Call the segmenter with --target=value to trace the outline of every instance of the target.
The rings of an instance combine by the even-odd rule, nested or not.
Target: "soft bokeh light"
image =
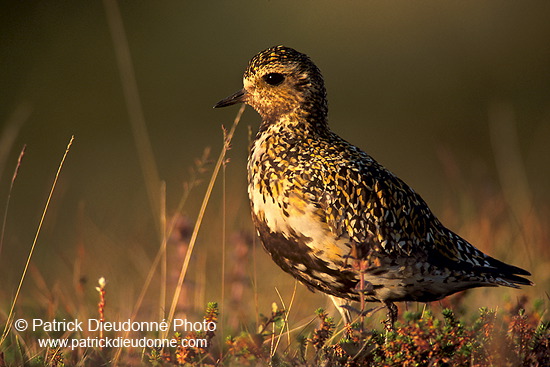
[[[211,159],[215,159],[222,146],[222,124],[229,127],[238,109],[212,110],[213,104],[241,87],[241,77],[247,62],[257,51],[282,43],[310,55],[325,75],[330,105],[330,124],[341,136],[364,149],[415,188],[439,216],[481,248],[534,272],[550,261],[548,251],[540,253],[521,235],[522,225],[509,228],[518,247],[501,249],[498,244],[482,242],[504,237],[472,222],[483,216],[523,216],[507,206],[513,199],[500,195],[503,176],[499,169],[506,155],[495,155],[500,119],[502,110],[511,122],[511,135],[504,136],[517,142],[517,149],[508,151],[520,165],[513,173],[525,183],[520,194],[531,199],[526,210],[540,214],[548,210],[550,179],[550,40],[550,2],[448,1],[258,1],[196,2],[176,0],[147,2],[120,1],[120,7],[148,133],[160,179],[165,180],[167,213],[172,215],[191,175],[189,170],[207,147],[212,148]],[[128,115],[105,8],[102,2],[10,1],[0,12],[0,193],[0,213],[4,210],[12,174],[23,143],[28,145],[11,197],[0,261],[2,309],[12,298],[56,170],[70,136],[76,138],[63,170],[33,260],[36,271],[23,288],[23,298],[31,305],[36,294],[44,294],[40,279],[50,288],[75,283],[75,273],[89,280],[86,293],[93,300],[94,280],[105,275],[118,312],[131,310],[159,245],[158,225],[160,213],[152,211],[141,167]],[[194,275],[190,284],[203,284],[203,295],[187,293],[189,298],[220,301],[223,181],[219,179],[197,244]],[[257,130],[259,116],[248,107],[233,142],[225,172],[227,236],[239,232],[252,233],[245,183],[248,129]],[[272,286],[292,287],[293,280],[273,265],[258,246],[257,260],[262,270],[258,286],[266,311],[277,298]],[[183,212],[193,222],[207,185],[203,182],[195,188]],[[301,299],[323,299],[298,286]],[[486,210],[484,200],[498,200],[497,211]],[[145,303],[155,308],[157,295],[151,295]],[[211,164],[201,178],[208,181]],[[541,284],[548,284],[549,274],[544,274]],[[254,272],[250,259],[248,276]]]

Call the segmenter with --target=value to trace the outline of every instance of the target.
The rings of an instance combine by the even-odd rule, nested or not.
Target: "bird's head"
[[[239,103],[245,103],[251,106],[261,115],[264,122],[276,121],[286,115],[295,115],[325,123],[327,112],[326,93],[322,76],[319,70],[308,56],[288,47],[282,46],[275,46],[259,53],[251,59],[245,72],[243,80],[244,88],[216,104],[216,108],[223,107]]]

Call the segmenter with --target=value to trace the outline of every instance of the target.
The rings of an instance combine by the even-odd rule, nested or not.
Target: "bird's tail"
[[[520,288],[521,285],[533,285],[533,282],[522,276],[530,276],[531,273],[519,267],[505,263],[487,255],[485,260],[491,265],[483,267],[483,271],[488,275],[488,277],[493,279],[496,284],[514,288]]]

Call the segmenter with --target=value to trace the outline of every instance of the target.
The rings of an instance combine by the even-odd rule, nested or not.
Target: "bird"
[[[444,226],[432,212],[425,201],[406,183],[362,150],[343,139],[329,128],[327,96],[323,77],[319,69],[307,55],[289,47],[279,45],[260,52],[250,60],[244,74],[242,89],[217,103],[215,109],[245,102],[261,115],[261,123],[251,146],[247,163],[248,189],[253,223],[264,247],[277,265],[313,291],[317,290],[330,296],[347,324],[351,321],[349,302],[381,302],[387,309],[386,328],[392,329],[399,313],[395,303],[404,301],[431,302],[470,288],[503,286],[515,288],[534,284],[524,277],[531,275],[528,271],[498,260],[482,252],[466,240]]]

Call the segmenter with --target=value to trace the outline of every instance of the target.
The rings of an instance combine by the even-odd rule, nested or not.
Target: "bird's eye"
[[[284,81],[284,75],[279,73],[270,73],[263,76],[263,78],[267,84],[274,86],[276,86],[280,84]]]

